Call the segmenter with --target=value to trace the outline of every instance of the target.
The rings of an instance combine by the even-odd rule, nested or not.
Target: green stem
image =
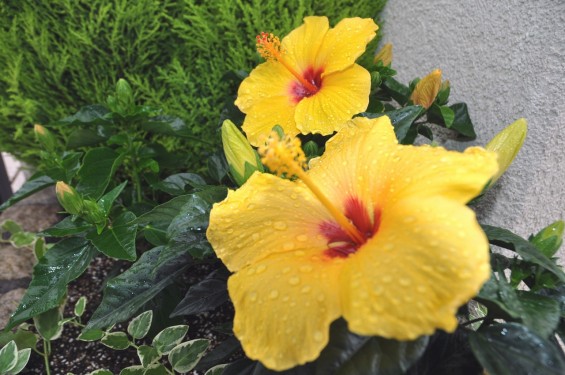
[[[46,374],[49,375],[50,375],[49,357],[50,349],[50,343],[49,341],[44,339],[43,341],[44,345],[44,351],[43,355],[44,359]]]

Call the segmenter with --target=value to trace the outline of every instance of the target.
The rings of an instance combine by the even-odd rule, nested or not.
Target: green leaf
[[[371,374],[388,375],[405,373],[410,367],[425,351],[428,341],[428,337],[423,337],[414,341],[400,341],[378,337],[366,337],[357,335],[348,331],[346,323],[342,318],[331,324],[330,339],[328,345],[324,349],[316,363],[316,374],[322,375],[332,373],[342,375],[358,375]]]
[[[2,231],[9,232],[11,235],[22,232],[23,230],[19,224],[12,220],[6,220],[2,222],[1,227]]]
[[[528,291],[520,290],[516,292],[524,312],[521,317],[524,324],[530,329],[542,337],[546,338],[546,339],[553,335],[559,323],[561,311],[559,302],[549,297],[544,296]]]
[[[416,105],[411,106],[407,106],[396,110],[383,113],[371,114],[367,113],[361,114],[364,116],[370,118],[377,118],[385,115],[389,117],[394,127],[395,133],[399,142],[404,144],[405,141],[408,137],[408,133],[414,121],[421,115],[423,111],[423,107]]]
[[[165,192],[172,195],[178,196],[186,193],[187,186],[193,188],[198,188],[202,187],[206,185],[206,183],[202,177],[197,174],[191,173],[180,173],[169,176],[162,181],[156,184],[155,188]]]
[[[32,280],[20,304],[12,316],[7,327],[9,329],[22,322],[58,306],[66,291],[67,284],[81,275],[89,264],[96,252],[95,248],[86,240],[81,238],[69,238],[55,244],[39,261],[34,268]]]
[[[94,371],[90,373],[88,374],[90,375],[112,375],[114,374],[110,371],[106,369],[99,369]]]
[[[505,229],[487,225],[481,225],[491,244],[505,248],[516,252],[526,261],[536,264],[542,267],[557,276],[561,282],[565,282],[565,274],[558,265],[542,253],[532,244],[526,240]]]
[[[149,331],[152,322],[153,314],[152,310],[149,310],[142,313],[136,317],[132,319],[128,325],[127,330],[130,335],[135,339],[141,339],[145,337]]]
[[[544,228],[531,238],[530,242],[536,246],[546,257],[550,258],[555,255],[555,254],[560,247],[563,241],[563,232],[565,228],[565,224],[561,219],[555,222]]]
[[[38,315],[33,317],[34,324],[38,332],[45,340],[52,341],[58,339],[61,335],[64,326],[58,324],[63,319],[61,308],[58,306]]]
[[[222,269],[215,271],[203,280],[196,284],[191,286],[184,298],[175,308],[175,310],[171,313],[171,317],[183,315],[188,315],[197,314],[211,310],[221,305],[229,299],[227,288],[227,279],[230,273],[224,267]]]
[[[221,364],[213,367],[206,371],[204,375],[222,375],[222,374],[224,370],[227,366],[227,364]]]
[[[188,325],[177,325],[166,328],[157,334],[153,340],[152,344],[157,350],[161,354],[167,354],[177,345],[182,341],[188,330]]]
[[[91,105],[82,107],[76,114],[72,115],[61,120],[49,123],[49,126],[56,127],[64,126],[70,128],[77,127],[80,125],[89,125],[106,124],[110,123],[107,117],[109,110],[105,106],[97,104],[98,105]]]
[[[203,339],[195,339],[178,345],[171,350],[168,356],[169,361],[175,371],[183,373],[193,369],[201,359],[209,345],[209,340]]]
[[[190,259],[185,249],[174,251],[166,247],[157,247],[142,254],[138,261],[133,264],[130,268],[118,276],[110,280],[105,287],[102,301],[84,330],[105,328],[128,319],[134,315],[146,302],[150,300],[158,293],[173,282],[176,277],[183,274],[190,263]]]
[[[87,301],[86,297],[85,296],[81,296],[76,303],[74,309],[74,315],[78,317],[81,317],[83,314],[84,313]]]
[[[127,184],[127,181],[124,181],[124,182],[113,189],[109,192],[104,195],[98,200],[98,204],[106,214],[107,215],[110,211],[114,202],[121,193]]]
[[[89,329],[91,330],[86,330],[81,333],[78,338],[79,340],[84,341],[95,341],[99,340],[104,336],[105,332],[99,329]]]
[[[6,374],[16,366],[18,362],[18,350],[16,345],[14,341],[10,341],[7,345],[0,349],[0,374]]]
[[[47,250],[47,248],[45,244],[45,240],[42,238],[38,238],[35,243],[34,246],[33,250],[36,258],[38,260],[42,258]]]
[[[145,369],[143,366],[138,366],[140,365],[136,366],[132,366],[125,368],[121,370],[119,375],[144,375]]]
[[[13,246],[17,248],[26,247],[30,247],[35,241],[37,237],[33,233],[27,232],[20,232],[13,234],[10,238],[10,242]]]
[[[155,348],[146,345],[142,345],[138,347],[137,352],[139,358],[141,362],[143,367],[147,367],[155,361],[161,357]]]
[[[67,149],[75,149],[79,147],[91,147],[101,143],[107,139],[107,137],[102,136],[98,130],[97,130],[79,128],[72,131],[69,135],[66,145]]]
[[[18,348],[22,349],[31,348],[35,348],[38,338],[35,334],[29,331],[24,329],[20,326],[15,332],[9,331],[0,331],[0,347],[5,345],[9,342],[13,340],[16,344]]]
[[[453,110],[449,107],[441,105],[441,106],[435,103],[428,109],[427,117],[428,121],[436,124],[443,125],[447,128],[451,127],[455,118],[455,114]]]
[[[102,147],[89,150],[84,157],[82,166],[78,172],[79,182],[76,188],[84,196],[97,200],[103,195],[111,179],[122,160],[122,156],[109,148]]]
[[[110,333],[106,333],[102,339],[101,338],[101,343],[106,346],[116,350],[125,350],[131,345],[127,336],[124,332],[112,332]]]
[[[565,364],[557,347],[534,333],[524,326],[514,323],[494,324],[469,335],[469,340],[472,350],[476,357],[489,374],[494,375],[539,374],[549,375],[553,374],[560,375],[565,373]]]
[[[241,350],[241,346],[238,340],[234,336],[230,336],[224,341],[215,347],[200,361],[196,367],[196,371],[202,371],[207,369],[215,365],[222,363],[228,362],[229,359],[236,351]]]
[[[470,118],[468,112],[466,103],[457,103],[448,107],[453,111],[454,115],[453,123],[451,125],[451,129],[456,130],[460,134],[472,140],[476,138],[476,134],[474,130],[473,124]]]
[[[174,217],[178,215],[182,207],[192,198],[192,194],[188,194],[186,195],[178,196],[162,204],[155,207],[150,211],[139,216],[134,222],[134,223],[142,225],[151,223],[166,222],[170,223]]]
[[[80,161],[83,154],[82,152],[65,152],[62,161],[62,165],[64,176],[62,180],[70,182],[76,175],[76,174],[80,168]],[[60,180],[59,178],[55,180]]]
[[[410,97],[411,93],[409,88],[401,83],[395,80],[394,78],[390,77],[383,81],[382,86],[386,93],[388,94],[396,101],[401,105],[405,105],[408,101],[409,96]]]
[[[113,258],[134,261],[137,257],[135,244],[135,240],[137,231],[137,224],[131,224],[137,218],[131,211],[124,212],[114,220],[111,226],[109,225],[100,235],[93,231],[87,237],[98,250],[108,256]]]
[[[162,115],[151,118],[149,121],[145,121],[142,125],[142,128],[147,131],[158,134],[162,134],[180,137],[189,138],[193,138],[193,134],[184,121],[180,118],[166,115]]]
[[[164,365],[160,364],[154,364],[147,367],[144,372],[144,375],[170,375],[169,371],[168,371]]]
[[[22,187],[0,206],[0,212],[10,207],[14,204],[29,196],[33,195],[35,193],[55,184],[57,182],[50,177],[37,173],[34,175],[22,185]]]
[[[92,224],[88,223],[80,218],[74,218],[74,221],[72,216],[68,216],[56,224],[49,228],[39,233],[39,235],[54,237],[63,237],[77,234],[88,231],[92,228]]]
[[[27,348],[18,351],[18,359],[16,364],[9,372],[10,375],[14,375],[19,373],[24,369],[28,362],[30,357],[31,352],[31,348]]]
[[[226,177],[229,171],[229,167],[222,150],[209,157],[207,162],[208,168],[208,174],[213,180],[219,184],[221,184],[223,179]]]

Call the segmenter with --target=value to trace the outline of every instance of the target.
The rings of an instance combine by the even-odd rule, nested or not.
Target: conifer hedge
[[[341,18],[350,16],[377,17],[387,0],[326,1],[304,0],[225,0],[208,1],[187,0],[5,0],[0,3],[0,149],[33,164],[37,150],[32,135],[32,123],[47,124],[73,113],[84,105],[104,102],[119,78],[125,78],[132,86],[138,102],[161,108],[165,113],[180,117],[186,122],[195,138],[216,142],[220,139],[215,135],[224,103],[233,99],[237,86],[224,76],[229,71],[248,71],[260,60],[254,48],[256,34],[264,30],[282,36],[301,23],[305,15],[327,15],[334,24]],[[171,143],[170,148],[182,148],[193,153],[192,163],[198,163],[201,154],[214,146],[193,140]]]

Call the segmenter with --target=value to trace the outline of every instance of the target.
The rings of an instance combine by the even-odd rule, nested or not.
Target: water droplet
[[[296,237],[297,240],[301,242],[306,242],[308,240],[308,236],[304,234],[301,234]]]
[[[295,250],[294,255],[299,256],[304,256],[305,254],[305,252],[300,250],[297,251],[296,252]]]
[[[304,266],[300,266],[300,268],[299,268],[301,272],[311,272],[313,268],[311,267],[313,266],[307,265],[302,265]]]
[[[291,199],[295,200],[293,199],[297,199],[297,197],[298,197],[296,193],[293,193],[290,195]]]
[[[416,219],[416,218],[412,216],[409,216],[405,217],[403,221],[405,222],[403,223],[411,223],[415,221]]]
[[[287,224],[285,222],[281,221],[276,221],[273,226],[275,229],[279,230],[283,230],[287,229]]]
[[[311,287],[307,285],[301,288],[301,293],[309,293],[311,291]]]
[[[279,294],[280,293],[276,290],[272,290],[269,294],[269,297],[270,299],[274,299],[278,298]]]
[[[326,298],[324,294],[320,294],[317,296],[317,300],[320,302],[323,302],[325,299]]]
[[[386,275],[382,276],[382,281],[385,283],[390,283],[392,281],[392,277],[389,275]]]
[[[257,233],[253,233],[252,238],[253,241],[258,241],[260,237],[261,236]]]
[[[314,340],[319,342],[323,340],[324,336],[322,332],[321,331],[317,331],[315,332],[314,332],[313,336]]]
[[[262,264],[258,266],[257,266],[256,270],[257,274],[264,272],[266,270],[266,266]]]
[[[407,278],[401,278],[399,281],[400,285],[404,286],[408,286],[411,285],[411,280]]]
[[[226,232],[230,234],[234,232],[234,230],[230,228],[231,229],[226,230],[228,231]]]
[[[289,283],[292,285],[298,285],[300,282],[300,278],[298,276],[294,276],[289,279]]]
[[[291,267],[287,267],[289,266],[285,267],[282,269],[282,273],[285,274],[286,274],[291,271]]]
[[[250,292],[249,294],[249,298],[251,302],[255,302],[257,299],[257,293],[255,292]]]

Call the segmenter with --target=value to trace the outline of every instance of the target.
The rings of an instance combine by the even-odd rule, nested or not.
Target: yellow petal
[[[427,109],[432,105],[440,89],[441,85],[441,70],[437,69],[419,81],[413,91],[411,97],[412,102],[417,105],[420,105]]]
[[[295,120],[297,128],[303,133],[319,133],[325,135],[330,134],[339,129],[354,115],[366,110],[369,101],[370,85],[370,73],[359,65],[355,64],[349,68],[324,77],[322,83],[322,88],[315,94],[300,101],[296,108]]]
[[[314,360],[329,341],[329,324],[340,315],[337,287],[337,279],[342,262],[305,256],[301,252],[273,255],[242,269],[229,279],[228,288],[230,296],[235,308],[234,331],[248,357],[260,361],[267,367],[274,370],[284,370]]]
[[[354,64],[355,60],[364,53],[367,45],[376,35],[378,27],[371,18],[355,18],[346,18],[342,20],[333,28],[328,31],[316,56],[315,67],[324,67],[324,73],[322,79],[326,75],[345,69]]]
[[[207,237],[218,256],[232,272],[272,254],[302,250],[306,247],[320,251],[327,247],[326,240],[319,235],[319,226],[322,221],[329,221],[331,216],[323,206],[301,182],[292,182],[269,174],[255,173],[240,189],[228,192],[227,198],[222,202],[215,204],[210,214],[210,220]]]
[[[294,119],[294,112],[296,104],[293,100],[290,91],[294,78],[282,65],[275,62],[266,62],[255,68],[248,77],[244,79],[239,88],[237,99],[235,103],[246,116],[242,128],[245,132],[247,137],[252,145],[257,146],[261,135],[268,134],[275,125],[280,125],[284,129],[286,134],[294,135],[298,133]]]
[[[285,53],[284,58],[294,67],[298,68],[299,71],[304,71],[315,64],[316,60],[316,55],[320,47],[329,28],[329,23],[327,17],[310,16],[304,18],[304,24],[290,32],[281,42],[281,47]]]
[[[424,199],[417,198],[405,200],[390,209],[384,210],[379,232],[354,254],[348,258],[343,270],[341,279],[343,314],[353,332],[364,335],[375,335],[402,340],[412,340],[419,336],[432,334],[437,328],[451,332],[456,328],[457,322],[455,315],[457,308],[477,293],[490,274],[488,242],[471,209],[442,197]]]

